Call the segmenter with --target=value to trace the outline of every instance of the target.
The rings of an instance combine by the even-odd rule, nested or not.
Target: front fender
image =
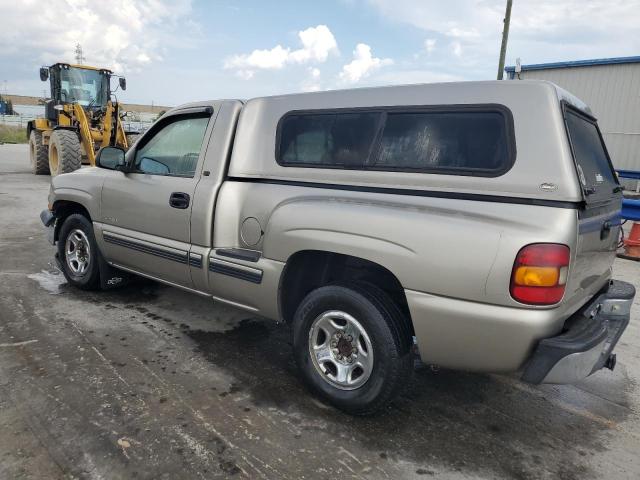
[[[88,212],[92,219],[99,218],[100,207],[98,202],[87,192],[77,189],[63,188],[54,190],[50,198],[50,203],[55,211],[57,206],[64,202],[65,203],[74,203],[80,205]]]
[[[100,168],[84,168],[71,173],[59,175],[52,179],[49,197],[49,205],[55,208],[55,205],[60,202],[69,202],[78,204],[84,208],[89,214],[92,220],[99,220],[101,211],[100,204],[102,187],[104,183],[105,178]]]

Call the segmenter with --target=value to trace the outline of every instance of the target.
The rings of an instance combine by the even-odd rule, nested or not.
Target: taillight
[[[511,296],[518,302],[534,305],[551,305],[559,302],[564,295],[570,259],[570,250],[566,245],[545,243],[527,245],[518,252],[513,268],[510,289]]]

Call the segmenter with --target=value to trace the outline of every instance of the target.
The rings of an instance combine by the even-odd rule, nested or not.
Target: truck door
[[[211,131],[213,108],[209,106],[182,109],[164,116],[136,143],[135,150],[127,152],[127,161],[131,172],[111,176],[104,182],[101,201],[101,225],[104,254],[108,260],[119,266],[186,287],[193,286],[189,269],[190,231],[190,219],[195,188],[199,178],[198,170],[204,156],[203,141]]]

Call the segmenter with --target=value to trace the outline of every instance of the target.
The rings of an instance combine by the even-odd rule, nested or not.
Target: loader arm
[[[95,167],[95,161],[94,142],[86,115],[84,109],[80,104],[76,103],[73,107],[75,117],[78,123],[80,135],[80,139],[88,159],[90,165]],[[104,136],[103,141],[104,143]]]
[[[102,134],[102,139],[100,147],[101,148],[111,145],[111,141],[113,125],[114,107],[111,101],[107,101],[106,110],[104,117],[103,129]]]
[[[119,104],[108,101],[104,121],[104,126],[102,136],[101,148],[108,146],[119,146],[126,150],[127,150],[129,146],[127,140],[123,125],[119,115]]]
[[[129,145],[121,118],[118,115],[117,118],[116,145],[121,146],[127,151],[131,145]]]

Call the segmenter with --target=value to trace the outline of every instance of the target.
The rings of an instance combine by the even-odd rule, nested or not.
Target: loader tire
[[[49,169],[52,176],[64,173],[69,173],[81,168],[81,148],[77,133],[71,130],[55,130],[50,137],[49,148]]]
[[[129,150],[136,141],[140,135],[141,134],[127,134],[126,136],[128,148]]]
[[[30,161],[32,172],[37,175],[49,175],[49,171],[48,152],[47,147],[42,144],[42,133],[36,130],[32,130],[29,137]]]

